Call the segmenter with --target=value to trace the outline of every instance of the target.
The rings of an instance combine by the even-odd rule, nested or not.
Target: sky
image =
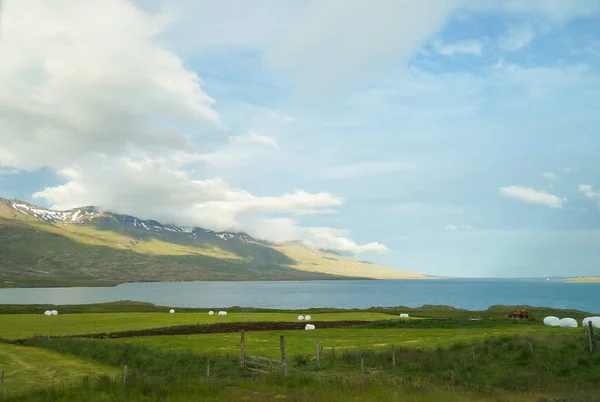
[[[59,210],[94,204],[102,209],[180,225],[245,232],[270,241],[300,240],[314,247],[335,250],[384,265],[436,275],[485,277],[582,276],[600,273],[600,0],[321,0],[126,1],[4,0],[0,18],[0,197],[20,199]]]

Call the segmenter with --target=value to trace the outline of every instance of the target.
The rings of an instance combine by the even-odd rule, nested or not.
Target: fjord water
[[[448,305],[473,310],[487,309],[490,305],[525,305],[574,309],[596,313],[600,313],[600,283],[569,283],[536,279],[507,280],[503,279],[452,279],[448,280],[392,280],[380,281],[370,280],[251,282],[175,282],[153,283],[127,283],[115,287],[93,288],[54,288],[0,289],[0,304],[85,304],[127,300],[149,302],[159,305],[182,307],[228,307],[233,306],[288,309],[300,309],[313,307],[366,308],[373,306],[399,306],[416,307],[426,304]]]

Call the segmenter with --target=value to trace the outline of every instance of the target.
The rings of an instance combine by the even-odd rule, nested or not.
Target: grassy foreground
[[[118,372],[117,368],[97,362],[81,360],[74,357],[42,349],[25,347],[0,343],[0,369],[6,372],[5,383],[11,385],[7,389],[7,395],[11,395],[8,389],[20,391],[33,390],[55,385],[74,384],[85,376],[114,375]]]
[[[213,333],[190,335],[145,336],[119,339],[84,339],[76,336],[101,332],[120,332],[135,328],[150,328],[231,322],[297,321],[298,312],[233,309],[227,317],[210,316],[200,311],[165,313],[164,309],[126,303],[106,305],[105,311],[140,308],[140,311],[90,313],[103,310],[102,306],[69,306],[63,309],[74,313],[48,317],[38,314],[19,314],[13,306],[10,314],[0,315],[0,332],[6,340],[0,344],[0,369],[6,371],[5,395],[9,401],[230,401],[443,401],[598,401],[600,396],[600,353],[590,353],[588,337],[582,328],[566,329],[545,327],[540,321],[520,321],[506,318],[506,313],[514,308],[498,306],[484,312],[472,312],[441,307],[425,307],[411,310],[411,320],[400,320],[396,313],[405,308],[375,308],[365,311],[318,310],[311,312],[317,331],[276,330],[246,333],[246,354],[279,358],[279,335],[285,336],[289,375],[282,378],[277,367],[272,374],[258,375],[240,369],[239,352],[240,333]],[[319,329],[319,321],[365,320],[372,323],[358,327]],[[540,319],[549,312],[559,316],[572,316],[579,321],[586,313],[533,308],[534,315]],[[316,357],[316,341],[323,347],[318,367]],[[124,364],[129,368],[125,386],[122,382]],[[47,337],[49,333],[68,337]],[[361,374],[361,360],[364,364],[364,378]],[[207,379],[209,360],[211,376]]]

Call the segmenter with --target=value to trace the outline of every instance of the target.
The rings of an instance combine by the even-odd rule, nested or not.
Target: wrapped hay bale
[[[174,309],[170,309],[169,313],[172,314],[176,313],[175,312],[175,310]]]
[[[552,316],[546,316],[543,321],[544,325],[548,326],[555,327],[559,326],[560,322],[560,320],[558,317]]]
[[[409,315],[405,313],[401,313],[400,316],[400,318],[406,319],[409,318]]]
[[[214,315],[214,311],[209,311],[208,314],[209,315],[211,316]]]
[[[49,310],[46,310],[44,313],[45,316],[51,316],[52,314],[53,313]]]
[[[559,322],[559,326],[562,328],[577,328],[578,326],[578,324],[576,320],[572,318],[561,318]]]
[[[587,317],[582,321],[582,325],[584,328],[588,328],[589,324],[587,323],[592,322],[592,327],[595,328],[600,328],[600,317]]]
[[[306,324],[305,329],[306,330],[315,330],[315,325],[311,324]]]
[[[226,316],[227,314],[227,312],[225,311],[219,311],[218,314],[220,316]]]
[[[303,321],[305,319],[303,315],[299,315],[298,318],[299,321]]]
[[[56,310],[52,310],[51,313],[51,315],[55,316],[58,315],[58,311]]]
[[[308,321],[309,321],[313,318],[309,315],[307,315],[306,317],[305,315],[305,320]]]

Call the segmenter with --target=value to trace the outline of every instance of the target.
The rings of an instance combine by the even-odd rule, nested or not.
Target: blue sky
[[[0,196],[18,198],[61,209],[93,204],[117,212],[217,230],[242,230],[273,241],[300,239],[314,246],[339,250],[385,265],[438,275],[469,276],[600,275],[600,110],[600,1],[370,1],[221,1],[110,1],[95,5],[62,2],[50,9],[41,1],[6,2],[0,25],[0,67]]]

